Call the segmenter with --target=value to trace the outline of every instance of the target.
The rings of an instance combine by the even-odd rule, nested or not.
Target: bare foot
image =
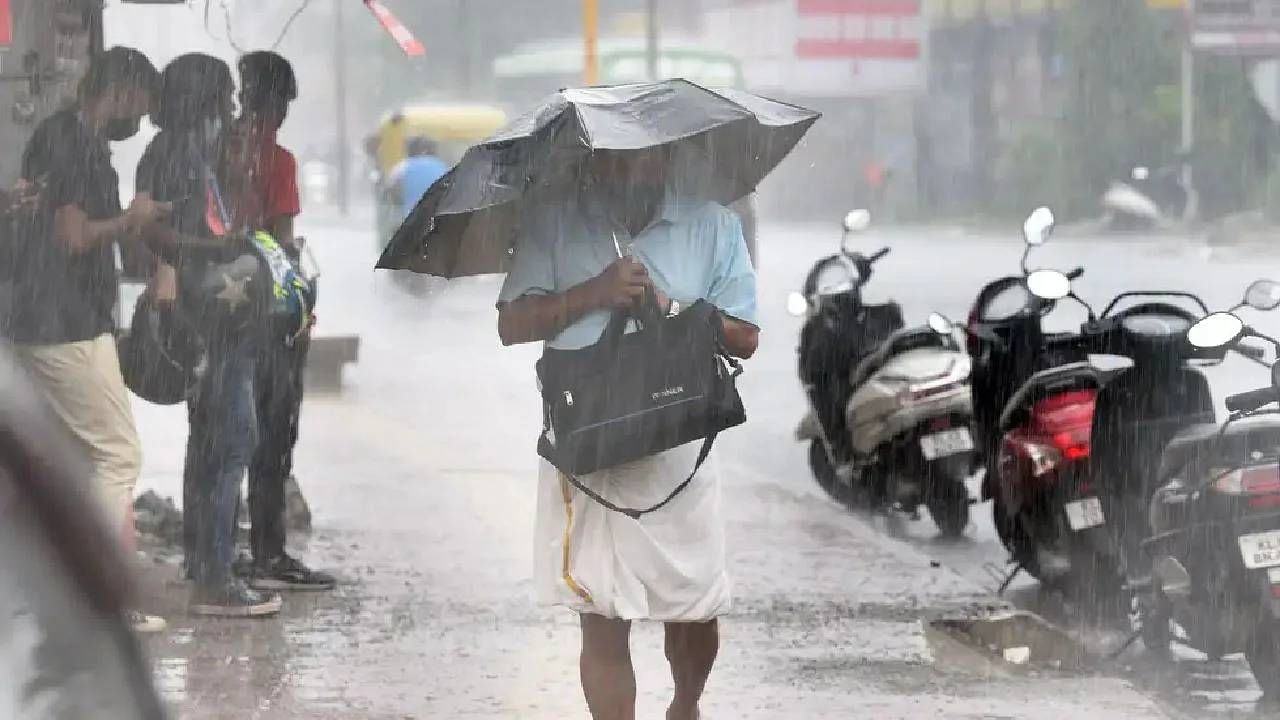
[[[667,720],[700,720],[701,716],[699,709],[695,708],[690,712],[680,713],[673,707],[672,707],[667,710],[666,715]]]

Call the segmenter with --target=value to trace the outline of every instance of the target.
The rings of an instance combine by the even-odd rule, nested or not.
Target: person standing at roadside
[[[115,255],[119,243],[139,240],[146,225],[168,214],[169,205],[137,197],[125,211],[121,207],[117,174],[112,166],[109,142],[126,140],[137,133],[158,86],[159,74],[149,60],[136,50],[116,46],[95,58],[79,85],[77,105],[54,114],[39,125],[25,149],[22,165],[23,180],[39,188],[38,208],[17,232],[12,251],[13,296],[8,332],[23,366],[37,379],[52,409],[82,445],[92,463],[94,479],[108,513],[128,549],[133,547],[132,494],[141,470],[142,452],[116,350],[113,315],[118,289]],[[161,619],[133,613],[130,619],[137,630],[158,631],[165,626]]]
[[[279,595],[262,595],[231,573],[235,547],[235,519],[240,487],[257,442],[254,384],[258,340],[249,285],[259,265],[243,238],[230,232],[231,223],[216,172],[225,130],[233,115],[235,85],[228,65],[215,57],[192,53],[175,58],[163,71],[162,91],[151,121],[161,129],[146,150],[137,169],[137,195],[172,200],[176,207],[169,222],[154,224],[148,231],[180,251],[159,264],[158,299],[175,303],[199,331],[205,350],[204,367],[187,400],[190,427],[183,478],[184,546],[188,574],[194,581],[189,610],[198,616],[255,617],[277,614],[282,605]]]
[[[757,347],[756,282],[738,219],[733,212],[716,203],[697,200],[688,190],[666,182],[672,160],[666,148],[627,152],[595,151],[588,164],[589,181],[576,198],[552,201],[532,215],[499,298],[499,336],[505,345],[542,341],[551,349],[574,350],[598,343],[615,309],[631,308],[652,293],[662,313],[672,314],[702,299],[719,309],[725,349],[736,357],[750,357]],[[711,466],[698,471],[692,483],[659,512],[637,519],[609,510],[573,487],[548,461],[541,462],[535,544],[535,580],[542,600],[578,611],[582,630],[581,680],[589,709],[596,720],[634,720],[636,684],[629,643],[632,620],[663,621],[666,653],[676,687],[667,720],[697,720],[700,700],[719,649],[718,617],[728,611],[730,600],[719,477]],[[699,443],[693,443],[577,479],[615,503],[641,508],[662,500],[694,467]],[[621,247],[629,247],[630,253],[618,258]]]
[[[249,471],[249,509],[251,517],[252,585],[261,590],[327,590],[335,585],[332,575],[311,569],[286,552],[285,491],[290,480],[303,396],[303,377],[309,346],[310,330],[282,342],[267,328],[269,335],[260,341],[255,387],[259,440]],[[260,51],[247,54],[238,61],[241,83],[240,102],[242,113],[229,135],[224,176],[233,200],[232,210],[237,231],[266,231],[296,263],[301,253],[300,240],[295,236],[294,221],[300,210],[295,156],[277,142],[279,132],[299,91],[292,64],[275,52]]]

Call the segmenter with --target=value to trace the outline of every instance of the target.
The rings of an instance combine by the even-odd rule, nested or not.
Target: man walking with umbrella
[[[684,188],[665,182],[672,154],[665,148],[631,152],[598,152],[592,156],[581,196],[550,205],[534,222],[530,242],[521,246],[501,294],[499,331],[504,344],[543,341],[558,349],[576,349],[597,343],[615,308],[628,309],[653,292],[661,309],[669,313],[703,299],[721,310],[726,350],[739,357],[750,357],[757,345],[755,277],[737,216],[719,204],[694,199]],[[572,490],[554,467],[545,462],[541,473],[537,539],[541,597],[579,611],[583,636],[581,678],[589,707],[596,718],[633,718],[636,687],[629,649],[630,622],[641,618],[665,622],[665,645],[676,693],[667,717],[680,720],[698,718],[698,703],[718,651],[718,616],[728,609],[729,597],[719,483],[715,471],[705,472],[658,515],[638,520],[613,512]],[[697,447],[684,446],[637,462],[583,477],[595,491],[656,501],[687,474]],[[625,238],[631,253],[609,261],[620,238]]]
[[[389,244],[378,266],[448,276],[508,271],[499,301],[499,334],[505,345],[542,341],[546,348],[539,372],[547,417],[538,453],[561,460],[541,462],[535,541],[535,582],[542,600],[578,611],[582,634],[581,679],[588,706],[596,720],[630,720],[635,717],[636,684],[629,643],[632,620],[662,621],[675,692],[666,716],[673,720],[694,720],[720,645],[718,621],[730,603],[719,479],[713,464],[702,465],[717,433],[742,419],[713,427],[648,426],[657,435],[680,435],[673,443],[642,441],[625,413],[607,422],[619,432],[592,449],[615,457],[587,460],[573,476],[560,471],[575,428],[557,438],[550,405],[597,409],[617,385],[590,385],[597,397],[558,389],[566,358],[632,362],[643,373],[651,355],[631,355],[622,335],[624,314],[647,318],[645,328],[683,327],[682,321],[705,322],[719,364],[727,355],[748,358],[757,348],[756,281],[739,219],[724,205],[747,195],[785,157],[817,118],[817,113],[736,91],[710,91],[679,80],[646,85],[563,91],[472,151],[429,191]],[[684,386],[664,385],[650,396],[657,405],[687,392]],[[714,402],[722,387],[671,404]],[[679,369],[657,356],[659,375]]]

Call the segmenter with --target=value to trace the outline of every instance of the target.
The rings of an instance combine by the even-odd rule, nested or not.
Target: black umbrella
[[[486,141],[470,149],[459,164],[432,187],[395,234],[377,263],[377,268],[406,270],[446,277],[505,272],[516,242],[524,204],[577,191],[587,159],[596,151],[626,151],[668,146],[673,149],[672,173],[701,168],[696,184],[701,195],[726,205],[748,194],[792,150],[820,113],[735,90],[710,90],[681,79],[659,83],[563,90]]]

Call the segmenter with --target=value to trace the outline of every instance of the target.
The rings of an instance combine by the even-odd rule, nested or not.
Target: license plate
[[[1246,568],[1253,569],[1280,566],[1280,530],[1271,532],[1239,536],[1238,542]]]
[[[1092,497],[1066,503],[1065,508],[1069,524],[1073,531],[1078,531],[1105,525],[1105,518],[1099,498]]]
[[[955,428],[924,436],[920,440],[921,451],[926,460],[932,460],[973,450],[974,446],[970,432],[968,428]]]

